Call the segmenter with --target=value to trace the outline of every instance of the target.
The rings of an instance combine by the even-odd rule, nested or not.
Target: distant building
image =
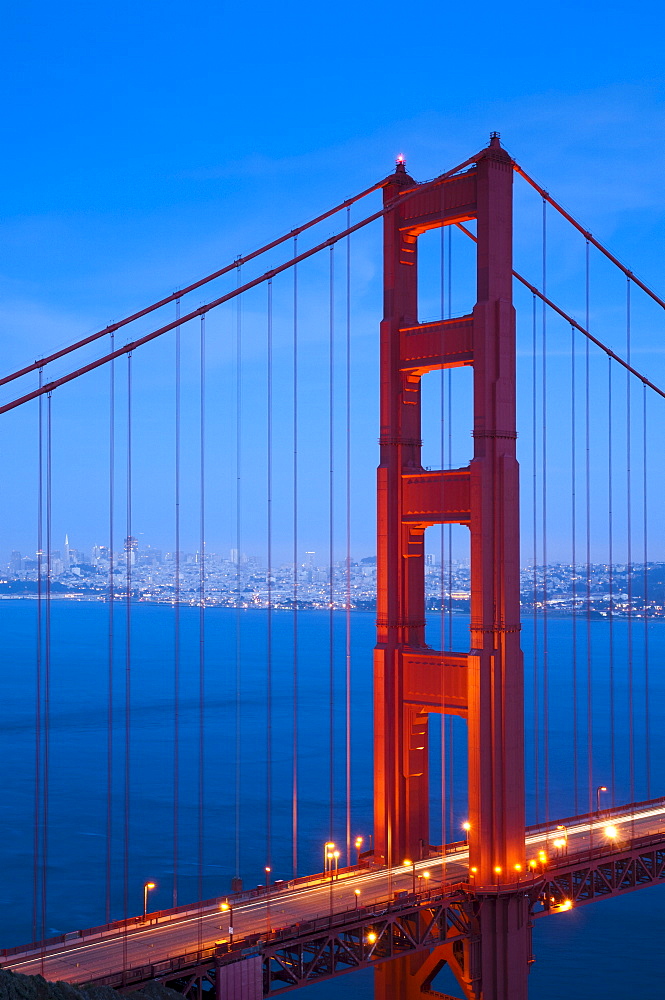
[[[129,559],[130,565],[135,566],[138,549],[138,539],[133,536],[129,536],[124,539],[124,550],[126,554],[129,554]]]

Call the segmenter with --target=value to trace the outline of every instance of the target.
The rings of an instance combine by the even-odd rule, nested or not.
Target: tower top
[[[490,135],[489,147],[501,148],[500,132],[496,131],[492,131]]]

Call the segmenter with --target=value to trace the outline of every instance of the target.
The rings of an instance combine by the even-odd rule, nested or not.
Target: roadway
[[[359,907],[383,906],[396,892],[439,888],[443,885],[468,881],[468,851],[462,843],[443,858],[439,856],[405,867],[353,870],[336,878],[314,876],[304,884],[277,883],[253,898],[223,897],[199,910],[190,908],[182,914],[157,917],[149,913],[145,923],[131,926],[128,930],[116,925],[86,940],[86,932],[79,932],[75,940],[35,949],[30,946],[20,953],[0,958],[1,966],[28,975],[40,974],[49,980],[62,980],[72,983],[84,983],[127,970],[214,947],[216,943],[229,941],[230,912],[221,910],[221,903],[227,898],[233,904],[233,940],[236,944],[243,938],[352,909]],[[573,854],[616,841],[618,845],[636,837],[665,831],[665,803],[665,799],[638,807],[635,812],[606,811],[598,817],[564,821],[564,830],[551,823],[548,829],[530,832],[527,837],[527,860],[534,862],[538,873],[545,862],[538,855],[542,850],[555,866],[567,853]],[[607,834],[608,827],[613,827],[617,835]]]

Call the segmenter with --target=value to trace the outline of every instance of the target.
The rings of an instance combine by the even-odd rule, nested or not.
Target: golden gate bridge
[[[533,921],[665,880],[665,801],[652,786],[653,666],[649,661],[649,626],[658,612],[650,586],[651,505],[659,471],[651,459],[663,391],[634,358],[639,295],[660,312],[665,303],[513,160],[493,133],[488,147],[429,182],[414,182],[402,157],[389,177],[279,238],[148,306],[0,379],[0,385],[20,387],[0,408],[4,420],[27,413],[36,420],[37,572],[32,942],[0,952],[2,967],[78,984],[108,985],[130,992],[155,979],[193,997],[214,991],[219,1000],[254,1000],[364,968],[374,968],[377,998],[443,997],[432,984],[446,965],[464,997],[485,1000],[527,998]],[[106,763],[105,923],[47,938],[52,784],[50,705],[53,688],[54,483],[58,474],[58,404],[67,387],[108,373],[92,390],[107,415],[108,537],[108,737]],[[143,913],[131,913],[134,664],[136,576],[134,536],[140,462],[148,453],[138,440],[137,360],[157,342],[171,338],[175,366],[172,447],[174,458],[173,907],[152,912],[146,880]],[[265,584],[265,885],[244,891],[240,874],[240,822],[242,649],[227,681],[235,706],[234,787],[230,796],[236,831],[235,891],[203,899],[206,680],[207,530],[220,509],[210,497],[210,439],[218,436],[232,459],[216,483],[235,522],[235,606],[244,610],[243,532],[255,516],[257,465],[264,494]],[[292,610],[297,634],[303,518],[319,507],[329,543],[325,606],[330,615],[330,644],[313,655],[330,682],[320,718],[327,727],[329,810],[322,871],[302,873],[298,855],[301,828],[297,707],[303,664],[294,639],[292,758],[292,878],[277,882],[273,868],[276,750],[282,737],[275,721],[274,600],[278,523],[292,527]],[[375,376],[352,356],[352,241],[378,222],[383,226],[383,318],[380,326],[376,613],[373,730],[374,819],[371,843],[358,839],[353,857],[350,648],[352,463],[351,379],[358,365],[367,381]],[[570,701],[574,720],[571,805],[563,815],[552,746],[552,689],[562,681],[551,644],[554,589],[547,556],[563,523],[571,544],[573,637]],[[197,478],[199,651],[197,687],[199,727],[193,774],[183,773],[181,591],[184,469]],[[442,723],[440,789],[432,790],[431,716],[465,720],[467,758],[464,837],[448,818],[452,752]],[[227,427],[211,426],[208,317],[226,308],[235,332],[235,383],[219,408]],[[539,277],[513,267],[513,190],[515,178],[535,193],[541,206]],[[198,901],[177,901],[182,854],[181,783],[197,785]],[[581,240],[582,292],[566,307],[549,290],[562,253],[552,236],[553,220],[565,222]],[[324,431],[308,441],[303,336],[311,326],[329,329],[328,349],[305,370],[323,380],[316,403],[325,413]],[[469,642],[456,646],[450,604],[453,557],[465,544],[470,566]],[[593,304],[592,251],[626,283],[622,322]],[[427,528],[440,532],[441,603],[439,648],[433,643],[425,590]],[[419,250],[432,232],[440,233],[440,316],[421,320],[427,270],[419,265]],[[521,649],[521,554],[529,538],[532,559],[533,663],[525,666]],[[609,697],[608,787],[601,781],[595,701],[599,671]],[[605,639],[599,640],[592,609],[593,563],[606,566]],[[469,243],[458,283],[471,308],[453,313],[452,231]],[[339,847],[336,713],[344,710],[344,847]],[[338,704],[332,615],[346,610],[343,705]],[[263,438],[243,449],[243,412],[261,397]],[[199,323],[194,394],[184,358],[183,330]],[[435,470],[424,465],[423,438],[433,412],[441,459]],[[261,351],[261,386],[242,384],[242,357]],[[532,350],[518,351],[514,298],[521,296]],[[318,496],[309,496],[309,447],[323,460]],[[380,194],[383,204],[353,223],[350,210]],[[519,453],[518,407],[528,414],[528,448]],[[433,842],[432,798],[441,809],[440,844]],[[217,289],[210,301],[195,306],[191,297],[209,284]],[[115,882],[121,886],[122,918],[112,919]],[[120,566],[113,550],[119,528],[127,539]],[[525,678],[533,740],[525,744]],[[535,794],[535,823],[527,824],[527,788]],[[342,535],[342,598],[334,568]],[[339,217],[343,220],[332,235],[309,239]],[[613,643],[619,621],[626,625],[626,646]],[[624,564],[627,593],[617,584],[616,563]],[[436,406],[425,398],[437,372]],[[520,488],[519,467],[527,465],[531,482]],[[304,290],[307,264],[316,294]],[[146,331],[141,324],[155,314],[160,324]],[[616,326],[623,326],[625,345],[616,346]],[[625,771],[626,801],[616,798]],[[291,484],[281,482],[287,454]]]

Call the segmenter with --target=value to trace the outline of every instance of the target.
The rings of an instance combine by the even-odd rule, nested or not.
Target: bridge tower
[[[391,866],[429,854],[428,715],[433,712],[461,715],[468,724],[468,806],[470,857],[470,917],[476,938],[454,953],[444,945],[426,961],[402,959],[377,969],[377,995],[392,999],[416,997],[447,960],[468,997],[486,1000],[521,1000],[526,997],[528,914],[518,881],[525,864],[523,666],[519,640],[519,498],[516,453],[515,318],[512,300],[512,161],[495,134],[471,168],[437,184],[417,185],[400,162],[383,195],[387,210],[384,223],[384,318],[381,325],[380,465],[378,469],[377,640],[375,651],[375,853]],[[425,530],[429,525],[461,523],[470,529],[471,601],[470,650],[451,653],[429,648],[425,632]],[[418,323],[417,238],[424,230],[477,219],[477,301],[470,315],[424,324]],[[467,365],[473,370],[473,456],[467,468],[426,472],[421,465],[421,377],[428,372]]]

